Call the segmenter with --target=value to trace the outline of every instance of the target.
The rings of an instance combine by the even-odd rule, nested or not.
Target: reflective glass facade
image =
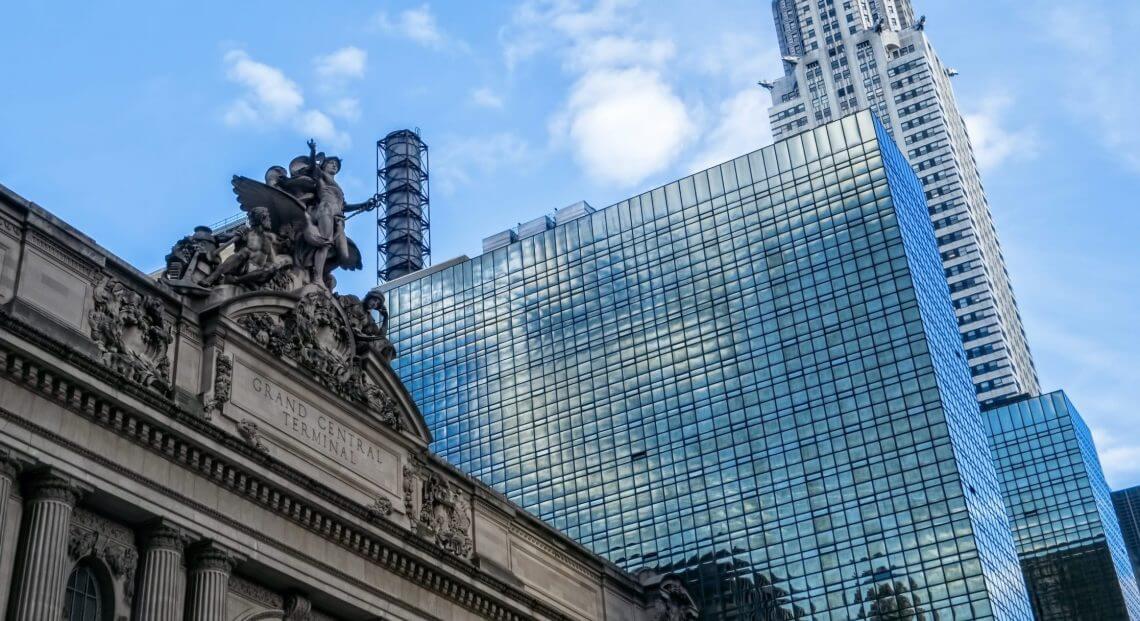
[[[1075,407],[1064,393],[1059,391],[987,411],[984,416],[991,435],[991,443],[1035,616],[1039,621],[1066,620],[1140,620],[1140,596],[1092,437]]]
[[[1112,492],[1112,498],[1125,546],[1128,552],[1135,574],[1140,575],[1140,486]]]
[[[400,353],[396,366],[432,428],[437,452],[589,547],[630,570],[648,567],[680,573],[709,619],[1027,619],[1029,608],[920,184],[902,155],[870,114],[861,112],[474,258],[388,284],[392,336]]]

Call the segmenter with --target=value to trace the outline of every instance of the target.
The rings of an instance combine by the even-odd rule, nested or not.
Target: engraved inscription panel
[[[392,492],[397,492],[399,463],[396,454],[377,444],[365,430],[349,420],[349,415],[333,413],[298,394],[270,375],[253,370],[239,360],[234,365],[232,402],[243,410],[257,417],[260,430],[277,444],[284,444],[305,459],[326,468],[332,464],[341,466],[344,470]]]
[[[50,262],[43,259],[33,252],[29,252],[26,256],[20,295],[36,306],[76,329],[82,329],[87,306],[86,301],[89,285],[84,279],[61,268]]]

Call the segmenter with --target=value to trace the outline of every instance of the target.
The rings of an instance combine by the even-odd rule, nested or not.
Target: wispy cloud
[[[528,141],[511,132],[501,132],[487,135],[445,138],[433,147],[433,189],[437,188],[445,194],[453,194],[462,186],[472,183],[477,175],[487,176],[509,167],[525,168],[535,163],[535,155]]]
[[[407,39],[425,47],[436,50],[452,49],[462,51],[468,51],[469,47],[464,41],[445,32],[440,26],[429,5],[425,4],[419,7],[405,10],[393,15],[385,11],[379,11],[372,17],[372,23],[375,28],[388,35]]]
[[[993,93],[988,96],[973,110],[964,115],[970,138],[978,165],[984,170],[996,169],[1009,160],[1018,159],[1030,159],[1037,156],[1039,149],[1039,137],[1033,128],[1023,128],[1013,129],[1009,127],[1011,121],[1008,114],[1015,103],[1012,97],[1004,93]]]
[[[716,116],[717,120],[715,126],[702,142],[702,147],[689,166],[690,171],[702,170],[758,149],[771,143],[772,137],[767,112],[771,98],[757,87],[741,91],[721,103]]]
[[[1060,46],[1073,61],[1057,70],[1059,74],[1075,77],[1058,81],[1066,91],[1072,113],[1078,116],[1078,123],[1095,131],[1098,139],[1133,171],[1140,174],[1140,125],[1135,122],[1135,103],[1140,97],[1140,79],[1135,64],[1124,60],[1134,56],[1133,39],[1118,36],[1126,30],[1112,27],[1114,23],[1140,25],[1140,8],[1134,3],[1110,3],[1106,6],[1091,2],[1075,6],[1070,3],[1056,5],[1045,13],[1043,29],[1050,41]]]
[[[340,49],[330,54],[318,57],[315,62],[318,75],[328,79],[362,78],[366,70],[367,52],[357,47],[349,46]]]
[[[471,96],[471,102],[480,107],[494,109],[501,109],[504,105],[504,98],[489,87],[481,87],[472,91]]]
[[[305,108],[305,99],[301,87],[278,68],[256,60],[243,50],[231,50],[223,56],[227,79],[241,88],[241,94],[229,104],[223,115],[223,122],[232,127],[251,127],[264,130],[276,127],[288,127],[299,133],[329,142],[332,146],[343,148],[349,146],[350,140],[347,134],[339,130],[328,114],[317,109]]]

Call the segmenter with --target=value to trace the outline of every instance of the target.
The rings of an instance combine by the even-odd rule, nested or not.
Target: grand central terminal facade
[[[344,199],[321,155],[295,159],[288,178],[275,166],[262,182],[235,177],[235,189],[250,222],[224,235],[202,227],[175,244],[162,274],[144,275],[41,207],[0,186],[0,609],[16,621],[70,619],[127,620],[599,619],[612,620],[695,619],[696,609],[675,575],[626,574],[432,454],[424,421],[389,363],[396,353],[385,337],[383,298],[335,294],[334,269],[351,269],[360,256],[343,232]],[[309,177],[314,193],[296,191]]]

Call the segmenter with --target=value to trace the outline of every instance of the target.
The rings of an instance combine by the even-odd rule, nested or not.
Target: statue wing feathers
[[[243,211],[247,212],[258,206],[264,206],[269,210],[274,230],[279,230],[281,226],[289,223],[303,221],[307,218],[306,210],[304,204],[286,192],[249,178],[241,176],[234,176],[232,180],[233,190]]]

